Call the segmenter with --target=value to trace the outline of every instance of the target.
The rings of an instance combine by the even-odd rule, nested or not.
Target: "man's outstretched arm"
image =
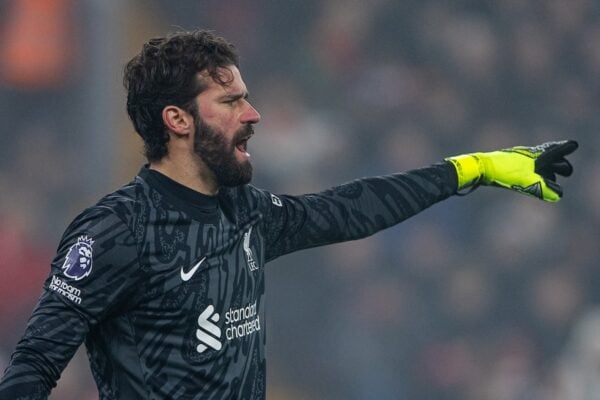
[[[489,153],[476,153],[447,158],[445,162],[406,172],[384,176],[359,179],[319,193],[299,196],[274,196],[263,192],[263,199],[267,201],[266,214],[267,261],[297,250],[333,243],[363,238],[396,224],[455,194],[463,188],[471,191],[480,185],[493,185],[535,196],[546,201],[558,201],[562,195],[562,189],[556,182],[556,174],[566,176],[572,174],[572,167],[565,157],[577,148],[577,143],[573,141],[547,143],[533,147],[517,147]]]

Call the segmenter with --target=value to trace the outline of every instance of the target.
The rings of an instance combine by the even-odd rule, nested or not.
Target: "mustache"
[[[242,128],[237,131],[234,137],[234,142],[238,142],[245,139],[248,139],[255,134],[254,128],[253,125],[249,124],[242,127]]]

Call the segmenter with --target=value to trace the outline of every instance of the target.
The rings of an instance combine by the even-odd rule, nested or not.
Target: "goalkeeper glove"
[[[556,174],[567,177],[571,175],[573,171],[571,164],[564,157],[576,150],[578,146],[577,142],[572,140],[565,141],[549,142],[533,147],[519,146],[492,152],[467,154],[446,158],[456,169],[458,177],[458,190],[471,187],[471,191],[480,185],[490,185],[502,187],[533,196],[545,201],[554,202],[559,201],[563,193],[562,188],[556,182]]]

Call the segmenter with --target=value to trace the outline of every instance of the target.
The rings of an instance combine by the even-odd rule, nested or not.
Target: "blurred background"
[[[62,231],[79,211],[131,179],[143,163],[142,146],[126,116],[122,68],[147,39],[180,29],[210,28],[238,45],[244,79],[263,118],[249,149],[254,161],[256,185],[277,193],[297,194],[316,191],[363,176],[389,173],[423,166],[455,154],[568,138],[577,139],[582,147],[571,157],[577,174],[564,182],[565,196],[560,204],[549,204],[497,189],[483,188],[468,196],[449,199],[404,223],[365,240],[301,252],[278,259],[267,266],[268,354],[268,399],[406,399],[449,400],[596,399],[600,390],[600,245],[600,112],[600,3],[593,0],[304,0],[300,1],[250,0],[0,0],[0,370],[4,369],[38,297]],[[84,400],[98,398],[83,349],[66,369],[51,399]]]

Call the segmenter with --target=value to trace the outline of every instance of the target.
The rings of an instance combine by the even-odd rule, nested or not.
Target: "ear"
[[[194,123],[192,115],[179,107],[173,105],[169,105],[164,108],[162,112],[162,118],[164,123],[168,130],[179,136],[185,136],[191,134],[194,129]]]

